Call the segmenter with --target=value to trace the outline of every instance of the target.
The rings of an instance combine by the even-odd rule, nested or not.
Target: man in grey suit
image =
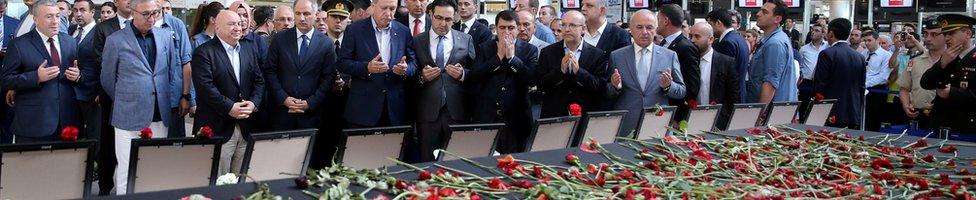
[[[446,136],[450,131],[449,125],[468,121],[469,117],[466,109],[464,76],[473,64],[475,57],[475,49],[469,35],[451,29],[456,13],[457,4],[450,0],[434,0],[429,7],[429,11],[432,15],[432,26],[430,30],[419,35],[413,40],[413,47],[417,53],[417,62],[418,66],[416,74],[423,74],[418,77],[419,87],[416,91],[417,105],[417,129],[420,140],[421,160],[425,162],[434,160],[433,150],[443,147]]]
[[[183,70],[170,64],[170,56],[172,48],[171,33],[153,26],[157,19],[162,16],[160,7],[155,0],[131,0],[128,5],[133,11],[133,19],[128,28],[117,31],[107,37],[103,53],[101,83],[106,93],[114,100],[111,123],[115,128],[115,135],[116,157],[118,161],[115,176],[116,194],[124,194],[126,190],[131,140],[140,137],[140,131],[146,128],[152,129],[152,138],[165,138],[171,125],[167,123],[171,117],[170,100],[169,96],[171,89],[169,73],[179,73],[170,70]]]
[[[551,44],[551,43],[544,41],[540,39],[534,35],[537,29],[536,24],[536,20],[533,14],[528,11],[524,10],[517,13],[519,18],[518,31],[519,31],[517,35],[519,39],[530,44],[534,46],[538,49],[542,49],[547,46]]]
[[[615,68],[610,80],[612,88],[608,89],[609,95],[617,98],[614,108],[616,110],[629,110],[623,120],[621,130],[618,135],[627,135],[637,127],[639,118],[642,114],[642,108],[657,105],[668,105],[668,99],[680,99],[685,97],[686,90],[682,77],[677,54],[669,49],[652,44],[656,29],[657,21],[656,17],[648,10],[639,10],[633,14],[630,20],[630,32],[634,40],[633,44],[611,52],[610,66]]]

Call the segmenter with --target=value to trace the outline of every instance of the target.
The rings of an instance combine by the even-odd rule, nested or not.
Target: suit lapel
[[[163,34],[166,32],[159,29],[154,28],[149,31],[153,31],[153,39],[155,43],[153,46],[155,47],[155,63],[152,64],[155,66],[150,66],[154,75],[160,71],[168,71],[168,65],[169,59],[166,55],[168,50],[169,45],[166,44],[172,44],[172,42],[165,42],[172,40],[172,36],[167,34]]]
[[[624,73],[628,74],[628,79],[632,80],[632,85],[638,86],[637,90],[642,92],[640,89],[640,85],[637,73],[638,71],[636,64],[636,55],[634,51],[635,46],[632,45],[625,49],[625,55],[623,58],[623,67]]]
[[[39,33],[35,31],[32,31],[26,34],[30,37],[31,42],[30,42],[37,50],[42,55],[43,55],[46,60],[50,60],[51,59],[49,51],[45,46],[44,42],[41,41],[40,33]],[[47,63],[50,65],[53,63]]]
[[[232,80],[235,80],[234,85],[240,90],[240,78],[235,75],[232,63],[222,42],[218,40],[217,51],[216,49],[218,60],[220,62],[215,62],[217,68],[223,68],[224,70]],[[238,44],[239,52],[238,50],[239,65],[241,68],[241,75],[243,75],[245,65],[243,61],[244,59],[241,55],[244,48],[240,48],[240,43]],[[214,39],[219,40],[218,37]]]
[[[69,59],[74,56],[70,54],[73,52],[71,51],[66,51],[66,49],[75,49],[73,44],[63,39],[65,37],[71,37],[65,35],[59,34],[59,39],[58,41],[61,48],[59,49],[58,49],[61,61],[61,65],[66,67],[63,68],[65,68],[70,67],[74,65],[73,60]]]
[[[389,43],[390,47],[389,49],[390,61],[384,61],[390,66],[392,66],[397,64],[400,60],[401,55],[396,55],[401,52],[399,51],[400,47],[399,46],[405,44],[400,44],[400,39],[397,38],[401,37],[405,37],[400,35],[399,35],[394,27],[396,27],[392,24],[389,25],[390,35],[390,39]],[[408,33],[406,37],[411,37],[409,33]]]
[[[421,48],[419,49],[415,49],[415,52],[417,52],[419,58],[423,58],[428,59],[433,62],[434,61],[435,61],[433,52],[430,52],[429,48]],[[424,47],[429,47],[430,43],[429,34],[431,33],[421,33],[418,38],[421,45],[419,46]],[[427,66],[417,66],[422,68]]]
[[[145,69],[151,72],[154,70],[150,69],[153,66],[149,66],[148,59],[141,51],[141,47],[138,43],[136,33],[133,31],[125,30],[128,31],[123,34],[127,36],[128,37],[130,37],[127,42],[137,56],[143,64]]]
[[[368,52],[372,52],[372,54],[368,56],[371,59],[379,54],[379,45],[377,41],[376,35],[376,31],[372,24],[372,18],[368,18],[369,21],[364,21],[365,27],[367,29],[364,33],[365,39],[367,41],[362,41],[367,45]],[[390,28],[393,24],[391,21]],[[387,62],[389,61],[384,61]]]
[[[317,45],[322,43],[324,42],[320,40],[324,39],[314,32],[309,40],[309,48],[308,46],[306,57],[300,58],[299,67],[300,65],[302,69],[304,66],[312,56],[317,49],[316,47],[320,45]],[[312,30],[310,31],[314,31],[316,30]]]
[[[654,66],[665,66],[669,68],[663,70],[670,70],[670,63],[662,63],[662,56],[660,47],[655,45],[650,45],[653,52],[650,56],[651,56],[651,67],[648,73],[647,81],[645,85],[644,93],[649,93],[652,88],[653,83],[656,79],[653,78],[656,74],[657,69],[654,68]]]
[[[710,99],[714,99],[721,95],[716,93],[718,90],[714,89],[719,87],[721,83],[719,73],[724,72],[726,63],[721,63],[723,62],[718,60],[719,56],[718,52],[712,51],[712,57],[710,62],[711,68],[710,74],[709,95],[709,103]],[[705,101],[704,99],[699,101]]]

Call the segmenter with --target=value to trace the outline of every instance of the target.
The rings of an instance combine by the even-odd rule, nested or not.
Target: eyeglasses
[[[155,17],[161,14],[161,11],[159,10],[152,10],[154,11],[150,11],[136,12],[140,15],[144,17],[149,18]]]

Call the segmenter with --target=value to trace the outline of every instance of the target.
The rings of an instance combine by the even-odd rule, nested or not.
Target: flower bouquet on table
[[[423,168],[393,160],[407,169],[393,172],[382,169],[354,169],[338,165],[320,170],[310,170],[308,174],[295,180],[299,188],[327,188],[321,193],[305,190],[306,194],[319,199],[371,199],[365,195],[374,190],[385,194],[370,197],[374,199],[656,199],[785,199],[789,198],[858,199],[972,199],[976,178],[971,172],[972,166],[959,166],[957,161],[973,165],[973,158],[959,157],[957,146],[964,145],[945,141],[931,144],[925,139],[903,139],[902,135],[862,136],[854,137],[841,131],[798,130],[785,126],[747,129],[748,137],[709,133],[721,139],[704,140],[700,135],[677,134],[644,142],[622,137],[620,145],[635,153],[612,153],[591,139],[580,145],[580,149],[564,155],[566,164],[544,164],[507,155],[498,157],[493,167],[462,157],[463,162],[489,172],[489,176],[480,176],[436,163]],[[597,162],[588,162],[580,158],[584,153],[604,158]],[[416,178],[401,179],[394,175],[416,172]],[[348,188],[354,184],[368,189],[357,193]]]

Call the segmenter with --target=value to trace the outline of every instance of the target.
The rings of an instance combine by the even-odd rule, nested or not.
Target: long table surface
[[[106,196],[92,197],[88,199],[177,199],[194,194],[200,194],[216,200],[225,199],[232,199],[236,197],[249,195],[257,191],[259,185],[252,183],[242,184],[202,187],[131,194],[116,196]],[[544,164],[558,166],[569,166],[564,160],[564,156],[571,152],[575,153],[583,163],[590,163],[609,162],[599,154],[584,153],[579,147],[553,150],[512,154],[516,159],[529,160]],[[271,193],[295,199],[315,199],[311,196],[306,194],[296,186],[293,179],[280,179],[274,180],[262,181],[269,186]],[[492,176],[493,174],[461,160],[447,161],[414,164],[415,166],[424,167],[436,164],[471,173],[480,176]],[[633,155],[637,152],[618,143],[601,145],[608,151],[625,159],[638,160]],[[959,158],[976,158],[976,144],[968,143],[973,145],[957,145]],[[856,130],[842,130],[854,137],[862,136],[869,137],[885,135],[885,133],[872,132]],[[906,135],[891,145],[901,147],[916,141],[920,137]],[[799,130],[811,129],[835,131],[840,129],[835,128],[805,125],[786,125]],[[471,158],[482,165],[491,167],[495,166],[496,157]],[[720,134],[748,137],[747,129],[725,131]],[[418,174],[411,172],[394,175],[403,180],[414,180]],[[936,138],[933,133],[928,139],[930,145],[940,144],[943,140]],[[922,152],[937,155],[948,155],[937,152],[936,148],[928,148]],[[705,139],[720,139],[725,137],[713,134],[703,134]],[[365,189],[354,184],[349,188],[356,192],[360,192]],[[398,171],[406,168],[401,166],[390,166],[388,171]],[[320,194],[324,188],[310,188],[309,191]],[[373,190],[367,195],[370,199],[381,191]],[[967,164],[961,164],[960,167],[974,168]],[[952,141],[956,143],[967,143],[965,142]]]

